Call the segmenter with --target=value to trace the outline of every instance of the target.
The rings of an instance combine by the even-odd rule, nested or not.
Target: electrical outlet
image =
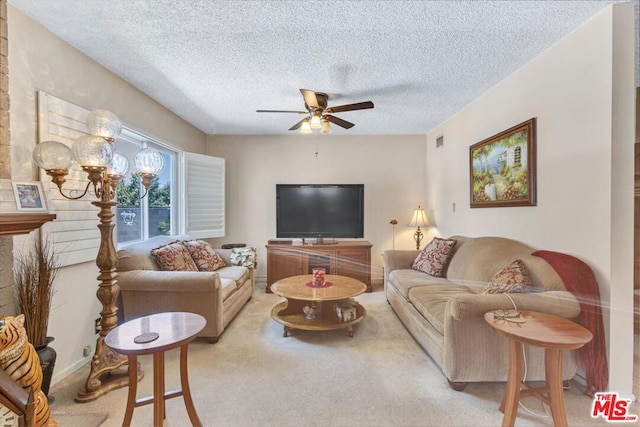
[[[83,356],[86,357],[90,355],[91,355],[92,349],[92,347],[90,346],[85,346],[83,349]]]
[[[456,204],[455,201],[452,205],[452,210],[454,214],[456,211]]]

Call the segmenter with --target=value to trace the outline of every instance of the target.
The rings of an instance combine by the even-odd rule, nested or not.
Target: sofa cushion
[[[121,272],[135,270],[159,270],[159,266],[149,252],[154,248],[177,241],[186,240],[193,240],[189,235],[167,236],[163,235],[153,237],[147,240],[131,243],[121,245],[120,249],[117,253],[118,260],[117,269]]]
[[[447,265],[453,253],[453,249],[456,243],[456,240],[436,238],[435,236],[432,241],[420,252],[414,261],[412,267],[413,269],[424,272],[435,277],[444,277]]]
[[[233,248],[230,257],[231,265],[242,266],[249,268],[253,268],[255,264],[256,256],[256,247],[243,247],[241,248]]]
[[[182,242],[188,250],[199,271],[214,271],[226,265],[224,261],[211,247],[207,242],[200,240],[191,240]]]
[[[244,282],[250,279],[250,272],[248,268],[240,266],[225,266],[215,271],[222,279],[228,279],[236,281],[238,286],[242,286]]]
[[[168,271],[199,271],[188,250],[180,241],[177,241],[152,249],[150,253],[156,261],[161,270]]]
[[[449,284],[432,284],[428,286],[415,287],[409,290],[408,295],[408,300],[416,309],[440,334],[444,335],[444,323],[445,311],[449,298],[456,295],[477,294],[470,290],[467,286],[448,283]]]
[[[238,288],[237,282],[235,280],[221,277],[220,280],[221,284],[222,296],[222,301],[226,301],[227,298],[235,292]]]
[[[400,269],[398,270],[392,270],[389,274],[388,279],[391,284],[400,292],[403,297],[408,298],[408,291],[414,287],[429,286],[433,284],[449,284],[450,282],[444,278],[437,278],[416,270],[410,269]]]
[[[531,280],[527,269],[522,260],[518,259],[503,267],[488,282],[483,291],[484,294],[515,293],[524,293],[529,292],[529,288],[531,285]]]

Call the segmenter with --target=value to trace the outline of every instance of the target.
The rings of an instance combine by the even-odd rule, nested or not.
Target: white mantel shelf
[[[55,214],[41,213],[12,213],[10,214],[0,214],[0,236],[6,236],[23,234],[27,234],[47,222],[54,220],[57,216]]]

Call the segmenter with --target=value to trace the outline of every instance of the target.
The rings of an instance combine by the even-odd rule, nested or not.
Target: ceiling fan
[[[291,127],[289,130],[295,130],[300,129],[300,133],[307,134],[311,133],[313,129],[321,129],[321,133],[330,133],[330,122],[346,129],[350,129],[354,124],[345,120],[332,115],[334,113],[374,108],[374,104],[370,101],[362,102],[331,107],[327,107],[327,104],[329,96],[325,93],[312,91],[307,89],[300,89],[305,103],[305,107],[307,111],[283,110],[255,110],[260,113],[290,113],[303,114],[307,116]]]

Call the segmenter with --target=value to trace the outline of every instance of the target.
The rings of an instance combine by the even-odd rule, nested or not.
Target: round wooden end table
[[[363,320],[366,315],[366,308],[350,299],[367,291],[367,286],[361,281],[348,277],[336,275],[326,275],[325,280],[331,286],[321,287],[306,286],[312,281],[313,275],[302,275],[284,278],[272,284],[271,289],[274,294],[286,298],[286,300],[274,306],[271,312],[271,316],[275,321],[284,325],[283,337],[287,337],[291,329],[319,331],[346,328],[349,336],[353,337],[353,325]]]
[[[548,314],[530,311],[520,311],[520,319],[510,319],[502,315],[501,311],[491,311],[484,314],[485,321],[495,329],[497,333],[506,337],[509,344],[509,365],[507,387],[500,406],[500,411],[504,413],[502,427],[514,425],[519,402],[522,397],[533,396],[548,404],[551,408],[552,415],[555,426],[567,426],[567,421],[563,393],[562,372],[563,350],[579,349],[593,339],[591,332],[576,323],[560,317]],[[523,360],[521,349],[521,344],[528,344],[545,348],[545,377],[547,386],[540,388],[530,388],[522,382]]]
[[[193,426],[202,426],[193,403],[188,381],[187,356],[188,345],[206,325],[206,321],[201,315],[185,312],[167,312],[141,317],[127,322],[117,327],[110,332],[105,339],[105,344],[117,352],[128,356],[129,372],[129,389],[123,426],[130,426],[134,407],[142,406],[150,403],[154,403],[153,419],[154,426],[162,426],[165,415],[165,400],[179,396],[183,396],[189,418]],[[153,354],[153,396],[136,399],[137,387],[137,355]],[[165,393],[164,352],[180,346],[180,364],[181,390],[175,390]]]

